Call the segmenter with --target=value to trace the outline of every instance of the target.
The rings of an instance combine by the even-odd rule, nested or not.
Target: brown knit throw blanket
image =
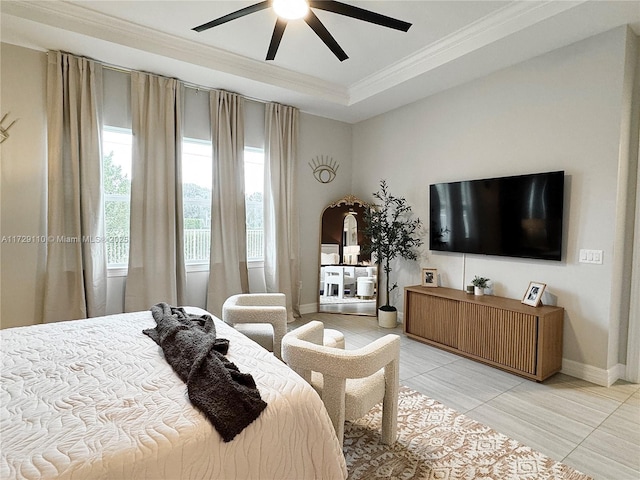
[[[226,339],[217,339],[213,319],[208,315],[197,316],[188,314],[181,308],[173,307],[165,303],[160,303],[150,308],[157,327],[142,331],[161,347],[165,357],[176,373],[187,385],[188,395],[193,405],[202,411],[222,437],[225,442],[230,441],[247,426],[257,418],[267,405],[261,398],[253,377],[247,373],[241,373],[236,365],[231,362],[224,356],[228,350],[230,342]]]

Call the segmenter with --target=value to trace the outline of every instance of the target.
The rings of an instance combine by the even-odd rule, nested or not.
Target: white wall
[[[45,109],[47,56],[43,53],[2,43],[1,48],[1,115],[10,112],[9,120],[20,119],[9,131],[10,137],[0,145],[1,198],[0,215],[0,234],[3,240],[0,246],[1,269],[0,276],[0,327],[6,327],[27,325],[40,322],[42,307],[42,282],[45,268],[46,246],[43,240],[46,235],[46,135],[46,113]],[[5,120],[4,127],[10,123]]]
[[[380,178],[387,178],[392,193],[406,197],[422,220],[428,220],[428,185],[432,183],[557,170],[565,170],[565,235],[562,262],[533,261],[486,256],[438,253],[424,254],[418,266],[438,268],[443,286],[462,288],[476,275],[488,276],[494,282],[494,294],[514,298],[521,298],[530,280],[543,282],[566,310],[564,333],[564,358],[571,364],[592,367],[605,376],[612,366],[609,340],[610,331],[616,331],[620,319],[611,317],[616,212],[625,56],[626,28],[620,28],[533,59],[356,125],[353,131],[353,169],[360,173],[353,178],[358,192],[375,192]],[[580,248],[604,250],[604,264],[592,265],[577,263]],[[418,267],[396,271],[401,286],[419,283]]]
[[[348,194],[352,194],[352,174],[351,157],[352,125],[307,114],[300,114],[300,120],[297,195],[299,199],[300,233],[300,248],[302,289],[300,302],[302,314],[317,311],[319,284],[319,265],[321,216],[325,207]],[[309,164],[318,156],[331,157],[339,165],[336,178],[332,182],[324,184],[317,181]]]

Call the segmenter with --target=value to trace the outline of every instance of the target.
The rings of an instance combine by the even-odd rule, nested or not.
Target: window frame
[[[128,273],[128,264],[107,264],[107,277],[126,277]],[[203,261],[196,261],[187,263],[185,258],[185,268],[187,273],[209,271],[210,259]],[[262,258],[254,257],[250,259],[248,256],[249,252],[247,250],[247,265],[248,269],[264,268],[264,247],[263,245]],[[124,133],[129,134],[133,139],[133,133],[130,128],[126,128],[103,125],[102,130],[118,133]],[[189,138],[191,137],[183,137],[182,142],[190,142],[204,144],[211,146],[211,141]],[[244,151],[249,151],[261,154],[264,162],[264,148],[245,146]],[[104,194],[103,203],[116,200],[114,197],[124,197],[124,195],[114,194]],[[128,201],[129,207],[131,204],[131,200],[129,196]],[[247,164],[245,159],[245,175]],[[183,236],[185,230],[183,225]],[[246,200],[246,192],[245,194],[245,202]],[[123,199],[116,199],[122,201]]]

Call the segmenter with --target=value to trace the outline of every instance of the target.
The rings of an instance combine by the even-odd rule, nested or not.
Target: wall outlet
[[[603,264],[603,250],[595,250],[581,249],[579,256],[579,262],[582,263],[599,264]]]

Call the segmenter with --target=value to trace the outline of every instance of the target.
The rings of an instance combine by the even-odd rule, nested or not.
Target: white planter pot
[[[378,322],[380,327],[385,328],[395,328],[397,325],[397,310],[391,311],[385,311],[378,308]]]
[[[484,288],[480,287],[474,287],[474,295],[479,296],[485,295],[484,294]]]

